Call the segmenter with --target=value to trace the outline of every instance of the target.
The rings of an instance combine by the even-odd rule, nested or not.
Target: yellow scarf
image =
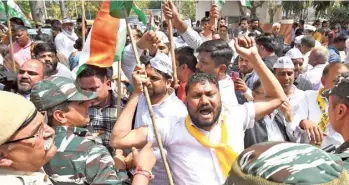
[[[223,116],[221,127],[221,140],[219,144],[217,145],[212,144],[209,140],[207,140],[206,136],[202,133],[195,127],[190,124],[190,118],[191,117],[187,116],[185,124],[188,131],[199,143],[205,147],[210,148],[214,148],[222,171],[226,179],[226,177],[227,177],[232,165],[234,161],[238,156],[238,154],[237,153],[233,151],[231,147],[227,145],[227,139],[228,141],[227,134],[226,121],[225,117],[222,115],[220,116]]]
[[[325,131],[325,130],[327,126],[329,121],[328,118],[328,113],[326,111],[325,105],[325,101],[323,97],[322,99],[322,93],[325,89],[323,88],[321,89],[320,89],[317,95],[317,102],[320,108],[322,114],[321,115],[320,120],[318,124],[320,128],[324,133]]]

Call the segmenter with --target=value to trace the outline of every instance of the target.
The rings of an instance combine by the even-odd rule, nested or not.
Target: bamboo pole
[[[168,162],[167,163],[167,158],[164,152],[164,150],[160,135],[159,134],[158,128],[156,123],[154,114],[148,92],[147,86],[144,85],[143,88],[143,92],[146,99],[147,104],[149,112],[152,122],[154,131],[156,138],[160,151],[161,156],[165,167],[166,173],[168,177],[170,185],[174,185],[173,179],[171,173]],[[132,31],[130,26],[127,20],[127,13],[125,9],[124,10],[125,18],[127,26],[127,30],[130,36],[132,46],[136,62],[137,65],[140,65],[141,63],[139,59],[139,55],[136,48],[136,43],[132,36]]]
[[[178,81],[176,69],[176,61],[174,48],[173,33],[172,22],[170,18],[168,21],[169,36],[170,50],[172,64],[173,76],[173,81],[174,81],[173,85],[176,86],[178,83]],[[166,4],[169,1],[171,0],[166,0]]]
[[[118,61],[118,72],[117,77],[118,75],[117,84],[117,95],[118,93],[117,100],[117,117],[118,119],[121,113],[121,61]]]
[[[82,8],[82,46],[84,46],[85,42],[85,31],[86,33],[85,26],[86,26],[85,23],[85,11],[84,4],[84,0],[81,0]]]
[[[13,72],[17,72],[16,67],[16,62],[14,58],[14,50],[12,38],[12,31],[10,22],[10,18],[8,14],[8,8],[7,1],[3,1],[3,3],[5,6],[6,15],[7,19],[8,34],[8,38],[10,42],[10,52],[12,63]]]

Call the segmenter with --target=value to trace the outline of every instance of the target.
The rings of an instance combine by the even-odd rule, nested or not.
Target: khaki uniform
[[[14,185],[53,185],[43,170],[39,170],[38,172],[33,172],[13,171],[4,169],[0,169],[0,180],[1,184]]]

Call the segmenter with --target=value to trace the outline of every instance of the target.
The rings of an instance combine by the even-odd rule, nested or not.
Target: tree
[[[281,4],[283,9],[286,13],[286,17],[288,17],[290,16],[295,19],[306,19],[307,15],[307,10],[309,6],[310,8],[311,2],[309,1],[302,1],[298,0],[300,1],[282,1],[282,3]]]
[[[268,2],[269,7],[268,11],[269,17],[269,22],[272,23],[274,22],[274,16],[277,10],[282,6],[281,3],[279,3],[275,1],[272,1]]]
[[[32,17],[35,22],[44,22],[44,17],[45,12],[44,1],[31,1],[29,2],[30,6],[31,12]]]
[[[326,17],[330,23],[338,23],[343,24],[347,23],[349,19],[348,8],[344,6],[340,6],[342,7],[333,7],[329,8],[328,13],[327,12]]]
[[[179,5],[178,9],[182,10],[181,11],[181,15],[182,15],[184,20],[188,19],[193,20],[195,20],[195,16],[196,14],[195,10],[196,2],[193,0],[188,0],[186,1],[182,1]]]
[[[257,8],[262,7],[262,5],[267,1],[259,1],[255,0],[257,1],[250,1],[251,6],[247,8],[249,9],[251,13],[250,16],[253,17],[257,17],[257,13],[255,12],[257,12]]]
[[[324,15],[326,14],[326,10],[330,7],[334,5],[335,1],[314,1],[313,0],[312,5],[315,10],[315,15],[318,19],[319,15]]]

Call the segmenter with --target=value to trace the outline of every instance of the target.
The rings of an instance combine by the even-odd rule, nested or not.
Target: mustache
[[[31,80],[29,78],[23,79],[23,78],[19,81],[22,82],[31,83]]]
[[[197,109],[200,113],[200,111],[205,110],[213,111],[214,110],[212,106],[208,105],[202,105]]]

